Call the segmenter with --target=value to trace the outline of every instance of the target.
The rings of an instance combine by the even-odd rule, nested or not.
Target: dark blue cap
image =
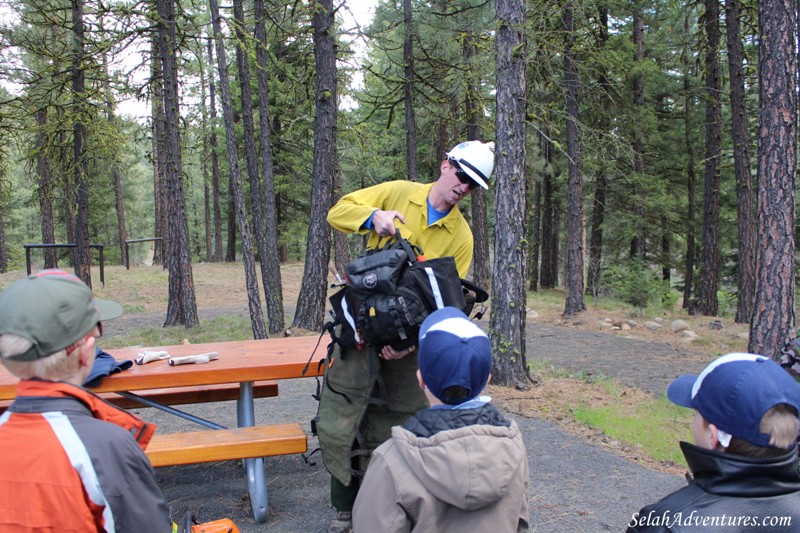
[[[667,394],[672,403],[697,410],[704,419],[723,431],[758,446],[769,446],[770,436],[759,432],[759,426],[762,418],[767,411],[778,404],[787,404],[800,413],[800,385],[782,368],[772,360],[763,356],[746,353],[731,353],[717,359],[705,368],[698,376],[686,375],[679,377],[668,387]]]
[[[419,370],[427,388],[436,397],[441,400],[443,391],[452,386],[461,386],[469,391],[468,397],[454,403],[462,403],[479,395],[491,374],[491,345],[488,336],[461,311],[454,307],[445,307],[434,312],[426,318],[420,329],[418,359]]]

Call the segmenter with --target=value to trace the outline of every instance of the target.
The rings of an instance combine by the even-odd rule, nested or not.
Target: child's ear
[[[708,443],[711,450],[716,450],[721,447],[719,439],[719,431],[717,427],[712,423],[708,423],[707,433]]]
[[[419,370],[417,370],[416,373],[417,378],[419,386],[423,391],[425,388],[425,384],[423,379]]]

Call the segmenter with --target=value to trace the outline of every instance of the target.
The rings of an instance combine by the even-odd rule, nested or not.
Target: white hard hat
[[[476,140],[470,141],[462,142],[446,153],[447,158],[455,163],[477,183],[484,189],[488,189],[488,180],[493,170],[494,162],[494,142],[485,143]]]

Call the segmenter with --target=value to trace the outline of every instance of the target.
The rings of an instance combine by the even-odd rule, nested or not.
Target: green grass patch
[[[610,437],[640,449],[646,456],[659,461],[671,461],[677,464],[686,464],[678,444],[681,440],[693,442],[691,427],[692,411],[672,404],[666,397],[649,398],[631,407],[625,405],[618,386],[610,384],[607,389],[614,397],[620,399],[619,403],[595,407],[585,406],[578,407],[573,413],[577,421],[599,430]]]
[[[204,320],[199,327],[187,329],[182,326],[138,328],[134,330],[128,335],[103,337],[100,341],[100,346],[104,348],[117,348],[131,346],[138,346],[153,347],[180,344],[185,338],[192,344],[253,339],[253,335],[250,321],[248,317],[225,316],[210,320]]]

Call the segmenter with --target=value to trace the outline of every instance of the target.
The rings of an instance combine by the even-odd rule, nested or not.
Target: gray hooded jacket
[[[392,438],[375,451],[356,501],[353,514],[355,533],[394,532],[474,532],[507,533],[527,531],[529,480],[527,457],[521,434],[515,422],[507,420],[490,404],[474,409],[428,409],[419,412],[402,427],[392,428]]]

